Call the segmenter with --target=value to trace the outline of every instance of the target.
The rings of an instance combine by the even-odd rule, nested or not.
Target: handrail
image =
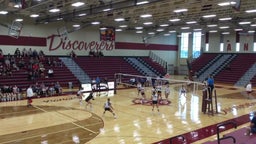
[[[219,134],[220,130],[220,127],[223,126],[227,125],[232,124],[232,126],[236,129],[237,128],[237,124],[234,122],[230,121],[228,122],[222,123],[217,125],[217,136],[218,144],[220,144],[220,141],[225,139],[229,139],[229,138],[233,139],[233,143],[236,143],[236,139],[232,136],[225,136],[221,138],[220,138]]]
[[[151,51],[149,53],[149,57],[154,60],[162,66],[164,67],[166,73],[167,71],[167,62],[157,55],[155,54]]]
[[[170,138],[170,144],[172,144],[172,140],[177,138],[182,137],[182,141],[184,142],[185,141],[185,137],[182,135],[177,135],[177,136]]]

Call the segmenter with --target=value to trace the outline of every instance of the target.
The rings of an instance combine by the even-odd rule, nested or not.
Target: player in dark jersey
[[[94,100],[94,95],[93,97],[94,93],[93,91],[91,92],[90,92],[89,96],[85,99],[86,103],[86,110],[89,104],[90,107],[90,110],[92,110],[92,105],[91,100]]]

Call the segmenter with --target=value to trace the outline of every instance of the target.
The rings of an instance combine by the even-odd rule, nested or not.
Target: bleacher
[[[32,84],[44,82],[46,85],[57,82],[58,81],[62,87],[68,87],[68,82],[72,82],[74,87],[79,85],[79,81],[77,79],[68,69],[65,65],[59,66],[53,66],[55,65],[50,66],[45,62],[43,62],[43,63],[45,70],[44,75],[35,79],[31,80],[28,79],[28,72],[27,65],[29,62],[29,58],[24,58],[24,60],[26,63],[26,67],[21,69],[18,71],[12,71],[12,76],[5,76],[1,75],[0,77],[0,81],[1,85],[9,85],[11,86],[16,85],[20,88],[23,89],[28,87],[28,85]],[[54,70],[54,76],[50,78],[47,75],[47,71],[50,67],[51,68]],[[57,56],[55,60],[58,61],[59,61]],[[53,58],[49,56],[45,58],[47,59],[48,57]],[[19,59],[15,60],[18,61]]]
[[[225,68],[221,71],[214,77],[215,81],[215,82],[228,84],[232,84],[232,85],[236,83],[244,74],[256,61],[256,55],[254,54],[237,54],[237,57],[232,61],[230,63],[228,68]]]
[[[165,68],[156,62],[154,61],[149,57],[141,57],[142,60],[149,65],[158,72],[160,72],[158,73],[163,76],[167,73],[166,72]]]
[[[92,79],[97,77],[97,76],[101,78],[106,78],[109,80],[114,80],[114,74],[117,73],[128,73],[134,75],[140,75],[140,73],[124,60],[123,57],[78,57],[73,60],[87,73],[87,75]]]
[[[206,65],[218,55],[215,53],[202,53],[204,54],[200,55],[201,56],[191,62],[191,67],[193,72],[197,72],[201,69]]]

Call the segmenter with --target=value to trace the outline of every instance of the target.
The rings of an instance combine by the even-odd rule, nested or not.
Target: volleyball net
[[[163,77],[164,78],[159,77],[155,77],[145,76],[136,75],[120,73],[116,73],[115,76],[115,81],[117,86],[120,85],[127,87],[137,87],[137,83],[141,83],[143,87],[148,88],[146,87],[150,87],[163,86],[167,84],[171,85],[175,85],[179,86],[183,85],[188,88],[189,86],[190,92],[195,93],[197,93],[203,84],[199,82],[191,81],[189,79],[181,80],[169,78]]]

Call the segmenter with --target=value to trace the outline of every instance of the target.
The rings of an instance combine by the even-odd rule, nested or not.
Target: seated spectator
[[[48,71],[48,77],[50,78],[54,76],[54,72],[53,69],[50,68]]]
[[[28,57],[28,52],[25,47],[24,49],[23,47],[22,53],[22,57]]]
[[[89,56],[94,57],[95,56],[95,52],[91,50],[89,52]]]

